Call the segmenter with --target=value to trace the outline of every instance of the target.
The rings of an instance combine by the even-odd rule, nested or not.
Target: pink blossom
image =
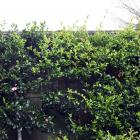
[[[17,90],[17,87],[11,87],[13,88],[10,90],[15,91]]]
[[[46,124],[48,124],[48,120],[49,121],[47,116],[45,119]]]

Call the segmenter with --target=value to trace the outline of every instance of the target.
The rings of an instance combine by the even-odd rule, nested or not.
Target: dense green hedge
[[[90,139],[108,139],[113,140],[130,139],[137,139],[140,132],[140,72],[139,68],[140,64],[140,31],[133,30],[133,27],[129,27],[121,31],[117,31],[113,33],[98,31],[92,35],[89,35],[85,28],[80,28],[79,30],[71,31],[64,28],[62,31],[52,32],[46,32],[44,29],[44,24],[38,26],[34,23],[31,27],[29,24],[26,29],[19,33],[15,30],[12,30],[7,33],[0,32],[0,48],[1,56],[0,60],[1,64],[0,69],[0,88],[0,136],[3,138],[9,129],[26,128],[36,128],[52,130],[52,121],[55,129],[55,119],[57,119],[57,113],[62,116],[67,131],[66,136],[72,134],[75,139],[83,140]],[[30,93],[40,93],[42,102],[42,109],[40,109],[31,104],[29,99],[27,98]]]

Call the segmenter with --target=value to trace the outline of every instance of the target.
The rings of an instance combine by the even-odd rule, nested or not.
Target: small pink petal
[[[49,120],[48,120],[47,116],[45,120],[46,124],[47,124]]]
[[[17,87],[12,87],[12,91],[16,91],[17,89]]]

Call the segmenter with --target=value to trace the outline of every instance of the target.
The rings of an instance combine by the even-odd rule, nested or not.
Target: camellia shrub
[[[2,140],[7,138],[7,134],[12,130],[24,129],[28,129],[36,128],[45,129],[47,124],[48,126],[49,124],[49,119],[51,118],[48,118],[48,122],[46,124],[46,117],[44,113],[39,107],[32,104],[30,99],[28,95],[29,95],[32,90],[33,86],[36,86],[36,82],[38,81],[39,77],[35,75],[32,71],[32,69],[36,63],[36,60],[32,58],[29,54],[26,49],[26,45],[27,39],[26,41],[22,35],[23,34],[19,34],[16,29],[6,32],[1,31],[0,34],[0,88],[0,139]],[[33,85],[32,87],[29,85]]]
[[[24,30],[20,32],[14,31],[7,32],[5,33],[1,31],[0,38],[1,65],[0,68],[1,75],[0,104],[0,133],[1,137],[5,136],[9,129],[32,128],[48,129],[60,134],[58,134],[60,138],[82,140],[107,139],[114,140],[130,139],[134,140],[139,138],[140,128],[140,69],[140,31],[130,27],[123,30],[112,33],[102,31],[98,31],[90,35],[88,33],[85,27],[70,30],[65,28],[61,31],[51,32],[45,30],[45,24],[41,24],[40,26],[34,24],[30,25]],[[32,104],[29,98],[30,93],[39,93],[42,104],[40,108]],[[64,130],[60,127],[55,129],[60,118],[64,125]],[[53,123],[53,130],[52,129],[52,121]]]

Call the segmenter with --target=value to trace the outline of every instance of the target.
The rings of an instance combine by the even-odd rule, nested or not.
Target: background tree
[[[133,19],[137,20],[136,21],[136,23],[133,22],[133,23],[137,30],[139,28],[139,24],[140,14],[140,2],[137,0],[120,0],[122,1],[119,0],[119,1],[121,4],[121,8],[125,9],[126,10],[132,15]],[[123,23],[127,25],[129,24],[129,21],[127,21],[121,18],[118,19]]]

